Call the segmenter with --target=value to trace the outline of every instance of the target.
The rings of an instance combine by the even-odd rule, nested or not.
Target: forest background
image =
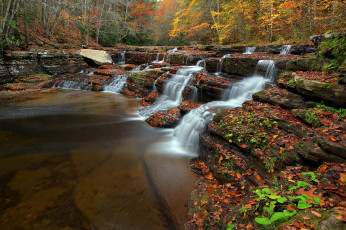
[[[159,1],[153,0],[2,0],[0,4],[1,23],[0,28],[0,50],[18,48],[22,49],[34,44],[60,44],[64,48],[74,48],[83,45],[89,45],[116,46],[121,44],[134,45],[169,45],[173,46],[201,44],[225,45],[236,44],[254,45],[268,43],[302,43],[307,42],[310,35],[345,31],[345,4],[343,0],[177,0],[163,0]]]

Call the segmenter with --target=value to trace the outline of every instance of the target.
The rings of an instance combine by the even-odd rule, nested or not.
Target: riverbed
[[[186,203],[195,181],[196,177],[188,168],[187,162],[191,155],[182,153],[172,146],[172,130],[164,130],[151,127],[134,115],[138,108],[138,101],[116,94],[68,90],[60,90],[56,92],[28,94],[0,101],[0,222],[3,229],[175,229],[183,229],[187,210]]]

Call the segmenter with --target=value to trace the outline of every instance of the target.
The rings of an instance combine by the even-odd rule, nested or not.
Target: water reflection
[[[2,104],[0,110],[0,220],[3,229],[153,229],[183,229],[186,212],[184,205],[191,190],[196,177],[187,169],[187,156],[174,154],[169,145],[161,144],[161,139],[170,136],[170,131],[156,129],[148,126],[143,121],[127,118],[136,110],[137,102],[118,95],[102,93],[75,91],[58,91],[57,93],[28,95]]]

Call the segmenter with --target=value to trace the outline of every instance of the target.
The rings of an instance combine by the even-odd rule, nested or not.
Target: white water
[[[185,87],[193,76],[193,73],[201,71],[204,69],[205,63],[204,61],[199,61],[196,66],[192,66],[184,67],[178,70],[177,73],[172,76],[164,85],[163,94],[157,99],[153,105],[144,108],[140,113],[141,117],[147,118],[152,115],[158,112],[163,110],[167,110],[178,106],[182,101],[182,93]]]
[[[142,66],[143,65],[140,65],[136,67],[132,70],[130,71],[133,72],[140,71]]]
[[[196,109],[193,110],[186,115],[184,117],[174,131],[174,135],[182,147],[190,153],[197,153],[199,146],[199,134],[204,131],[206,123],[211,120],[214,114],[215,110],[219,110],[221,108],[231,108],[240,107],[244,101],[251,99],[252,95],[257,92],[263,90],[268,83],[274,81],[276,71],[272,71],[275,69],[275,63],[270,61],[259,61],[255,72],[253,76],[236,83],[231,86],[230,90],[226,90],[223,97],[224,101],[216,101],[205,104]],[[261,71],[264,67],[265,65],[268,70]]]
[[[169,53],[173,53],[179,50],[178,49],[176,46],[174,49],[166,51]]]
[[[116,76],[115,76],[113,81],[107,86],[104,87],[104,92],[108,92],[118,94],[120,93],[122,89],[126,86],[127,80],[127,75],[118,75]]]
[[[118,60],[118,64],[125,64],[125,52],[127,51],[122,51],[124,52],[120,52],[119,55]]]
[[[245,54],[251,54],[255,52],[256,48],[257,47],[246,47],[246,49],[244,53]]]
[[[90,84],[88,84],[87,80],[79,80],[81,81],[75,80],[62,80],[58,85],[55,83],[52,88],[53,88],[57,87],[62,89],[77,90],[91,90],[92,85]]]
[[[290,54],[290,50],[292,46],[290,45],[283,45],[281,51],[280,50],[280,55],[286,55]]]
[[[164,62],[165,54],[163,54],[163,56],[162,60],[159,60],[160,56],[160,53],[157,53],[156,60],[151,63],[155,63],[153,64],[158,63],[163,63]]]

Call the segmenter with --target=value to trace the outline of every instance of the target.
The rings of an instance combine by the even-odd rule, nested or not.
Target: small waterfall
[[[196,65],[198,67],[200,67],[204,69],[206,68],[206,64],[205,60],[199,60]]]
[[[228,54],[224,55],[220,60],[219,58],[219,62],[217,64],[217,69],[215,75],[219,76],[220,75],[222,71],[222,67],[224,59],[225,58],[230,56],[231,55]]]
[[[142,66],[143,65],[140,65],[136,67],[132,70],[130,71],[133,72],[140,71]]]
[[[274,79],[276,75],[270,75],[277,73],[272,69],[276,69],[274,61],[263,60],[258,62],[257,67],[253,76],[245,79],[232,85],[229,90],[224,91],[223,101],[216,101],[205,104],[191,111],[186,115],[184,117],[174,131],[174,135],[183,147],[190,152],[197,153],[199,145],[199,135],[204,131],[206,123],[212,119],[213,115],[212,109],[225,108],[231,108],[240,107],[244,101],[251,99],[252,94],[264,89],[266,85]],[[258,71],[263,68],[268,68],[264,71]]]
[[[120,52],[118,55],[118,64],[125,64],[125,52],[127,51],[122,51],[124,52]]]
[[[160,56],[160,53],[157,53],[156,60],[152,62],[153,64],[158,63],[163,63],[164,61],[165,55],[167,54],[163,54],[163,56],[162,60],[159,60]]]
[[[176,46],[174,49],[166,51],[169,53],[173,53],[179,50],[178,49]]]
[[[280,50],[280,55],[286,55],[290,54],[290,50],[292,46],[293,45],[283,45],[281,51]]]
[[[57,87],[62,89],[79,90],[91,90],[92,86],[90,83],[89,85],[86,79],[83,80],[65,80],[61,81],[57,86],[57,84],[56,82],[53,86],[53,88]]]
[[[275,76],[277,72],[277,69],[275,65],[275,61],[271,60],[259,60],[256,66],[255,73],[255,75],[259,75],[265,77],[263,78],[269,79],[272,81],[276,80],[275,79]]]
[[[257,47],[246,47],[246,49],[244,53],[245,54],[251,54],[255,52],[256,48]]]
[[[115,76],[113,81],[107,86],[104,87],[104,92],[108,92],[118,94],[120,93],[122,89],[126,86],[127,80],[127,75],[118,75],[116,76]]]
[[[199,66],[199,62],[197,66],[192,66],[184,67],[178,70],[176,74],[172,75],[170,79],[166,81],[164,85],[163,94],[157,99],[153,105],[145,107],[139,114],[143,117],[148,117],[157,112],[163,110],[167,110],[171,108],[177,107],[182,101],[182,94],[184,89],[190,80],[193,76],[193,73],[203,70],[203,67]]]

